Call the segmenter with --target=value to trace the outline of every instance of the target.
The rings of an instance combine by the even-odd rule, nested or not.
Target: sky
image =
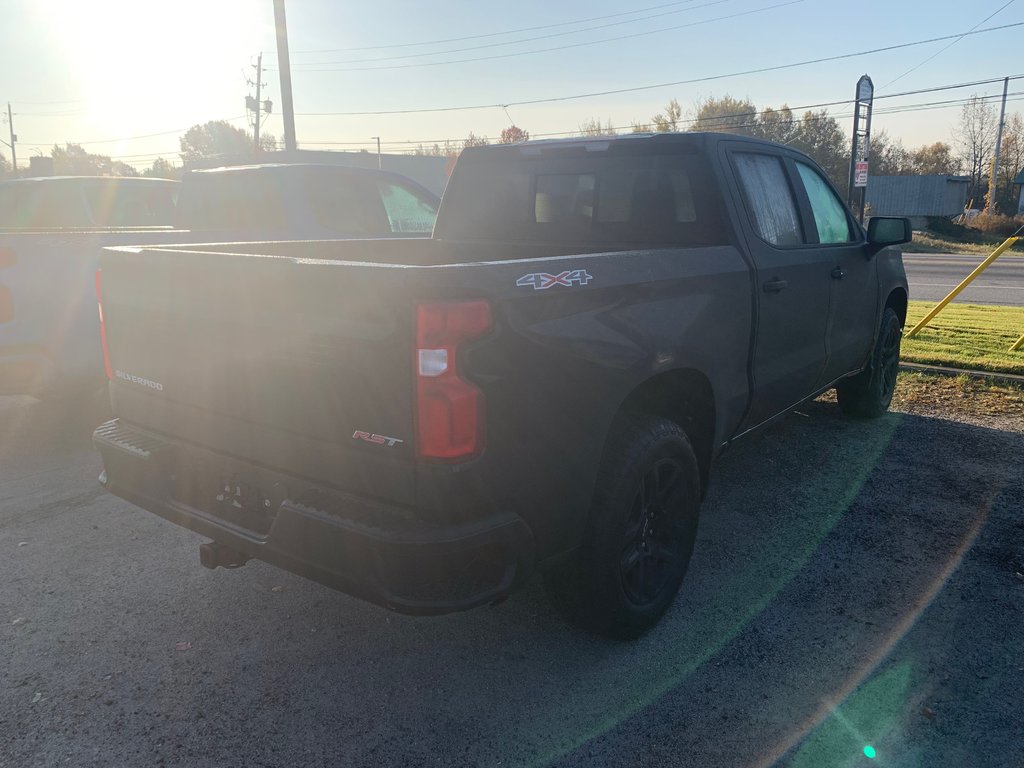
[[[934,0],[638,0],[628,3],[605,0],[521,0],[517,3],[392,0],[362,3],[327,0],[286,0],[298,145],[310,149],[372,149],[379,135],[386,153],[473,134],[494,138],[512,122],[536,136],[574,131],[592,117],[627,129],[632,121],[647,121],[674,97],[688,114],[701,99],[728,94],[762,106],[803,106],[850,99],[860,75],[871,75],[877,96],[1024,74],[1023,26],[837,60],[756,73],[751,71],[959,34],[969,30],[1024,23],[1024,0],[979,0],[969,3]],[[272,0],[0,0],[0,104],[12,103],[20,168],[32,154],[47,154],[54,143],[73,142],[144,169],[157,155],[178,162],[179,136],[191,125],[221,118],[246,128],[245,102],[258,53],[263,52],[265,97],[274,103],[262,130],[283,136]],[[874,125],[910,145],[950,140],[961,106],[932,103],[1001,93],[1001,81],[970,87],[877,100]],[[1010,81],[1009,112],[1024,110],[1024,81]],[[852,122],[848,105],[829,107],[848,133]],[[886,114],[885,109],[927,104],[933,108]],[[567,99],[580,94],[643,88],[615,94]],[[398,114],[336,114],[439,109]],[[10,160],[10,148],[0,144],[0,154]],[[515,102],[560,99],[536,105]],[[0,137],[8,141],[6,121]]]

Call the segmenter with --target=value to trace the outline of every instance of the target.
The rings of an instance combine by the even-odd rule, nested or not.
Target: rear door
[[[739,218],[754,266],[757,318],[752,368],[754,383],[751,407],[742,427],[751,428],[794,405],[812,393],[823,372],[827,356],[826,335],[829,312],[829,267],[816,245],[810,245],[805,202],[790,155],[761,144],[728,141],[726,152],[735,180],[735,194],[743,214]]]
[[[864,367],[872,346],[878,314],[877,261],[869,257],[863,232],[854,220],[832,186],[820,172],[808,163],[796,161],[795,166],[801,183],[798,191],[804,192],[815,223],[810,237],[817,240],[820,256],[829,268],[829,295],[830,313],[827,336],[828,362],[817,385],[824,386],[846,374]]]

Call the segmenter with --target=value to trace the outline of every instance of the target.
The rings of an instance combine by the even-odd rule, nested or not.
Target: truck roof
[[[588,147],[593,151],[598,149],[600,145],[636,143],[706,145],[737,138],[767,146],[778,147],[784,145],[761,139],[724,132],[696,131],[661,133],[649,132],[594,136],[581,136],[533,140],[512,144],[499,144],[468,148],[463,151],[475,153],[557,148]]]

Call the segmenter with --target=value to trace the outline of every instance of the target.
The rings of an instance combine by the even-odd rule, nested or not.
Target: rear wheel
[[[592,631],[618,639],[633,639],[657,623],[673,601],[688,567],[696,533],[699,510],[699,473],[696,458],[684,430],[669,420],[638,417],[621,423],[606,452],[582,546],[570,562],[545,574],[545,580],[549,593],[570,619]]]
[[[880,416],[887,411],[891,403],[899,371],[900,346],[902,337],[902,324],[894,309],[887,307],[883,314],[879,332],[869,367],[858,375],[839,383],[836,388],[838,402],[844,413],[856,416],[871,418]]]

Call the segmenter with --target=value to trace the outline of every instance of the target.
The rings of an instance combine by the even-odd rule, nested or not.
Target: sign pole
[[[869,76],[865,74],[859,79],[856,89],[850,172],[847,202],[852,209],[859,209],[859,220],[863,225],[866,203],[866,189],[868,181],[871,122],[873,106],[873,84]],[[856,196],[859,188],[859,197]]]

